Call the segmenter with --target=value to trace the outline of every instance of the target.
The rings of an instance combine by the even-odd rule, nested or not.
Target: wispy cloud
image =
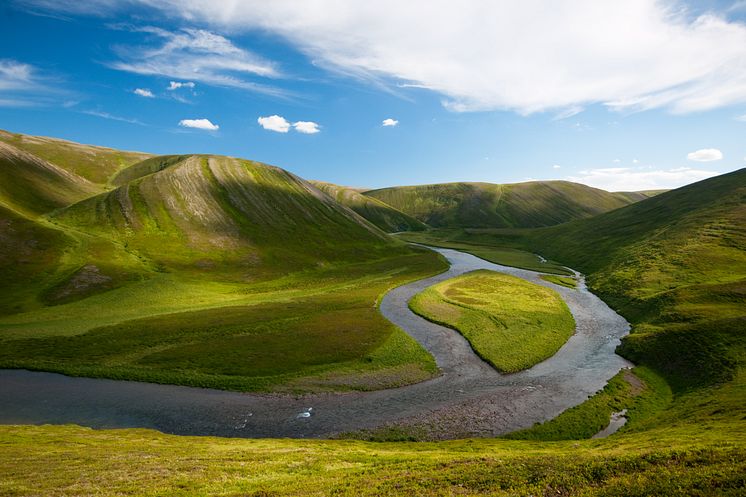
[[[190,81],[188,82],[182,82],[170,81],[169,85],[166,89],[169,91],[173,91],[182,88],[182,87],[187,88],[194,89],[195,87],[195,83]]]
[[[0,107],[22,107],[59,105],[60,97],[69,96],[71,93],[52,86],[53,78],[42,75],[40,70],[35,66],[12,59],[0,59]]]
[[[685,167],[666,169],[657,169],[650,167],[640,167],[628,168],[619,167],[615,168],[605,168],[582,170],[577,175],[567,176],[567,180],[584,184],[609,191],[635,191],[659,189],[669,189],[676,188],[720,174],[716,172]]]
[[[184,119],[179,122],[179,126],[188,128],[192,128],[211,131],[216,131],[220,128],[217,124],[213,124],[209,119],[202,118],[200,119]]]
[[[247,76],[267,78],[278,78],[280,73],[275,63],[234,45],[230,40],[218,34],[205,30],[187,28],[174,32],[154,27],[119,26],[119,28],[146,33],[153,38],[154,43],[149,46],[124,46],[114,47],[120,59],[107,63],[114,69],[145,75],[168,77],[189,80],[185,82],[172,81],[167,89],[172,91],[183,87],[194,88],[194,80],[210,85],[236,88],[276,96],[287,96],[288,92],[276,87],[247,80]]]
[[[239,33],[260,30],[283,37],[320,65],[374,84],[425,89],[442,95],[444,105],[453,111],[510,110],[525,114],[550,110],[559,117],[571,115],[584,106],[601,103],[613,110],[632,112],[661,107],[676,113],[694,112],[746,102],[746,25],[711,10],[697,17],[677,3],[652,0],[629,0],[622,2],[577,1],[556,3],[549,12],[542,0],[515,2],[434,2],[430,0],[351,2],[332,0],[268,2],[264,0],[223,1],[205,0],[148,0],[69,2],[46,0],[18,0],[24,3],[61,12],[98,14],[119,12],[136,4],[197,24]],[[273,65],[247,53],[223,53],[236,47],[211,33],[193,30],[158,34],[167,41],[161,49],[147,50],[141,61],[138,52],[126,55],[118,67],[146,74],[171,74],[181,79],[198,80],[183,59],[202,61],[203,82],[261,90],[227,72],[229,67],[213,62],[216,56],[237,71],[272,77]],[[741,0],[731,5],[731,11],[743,9]]]
[[[111,114],[107,112],[99,110],[91,110],[84,110],[80,111],[81,113],[105,119],[143,126],[147,125],[137,119],[124,117],[116,115]]]

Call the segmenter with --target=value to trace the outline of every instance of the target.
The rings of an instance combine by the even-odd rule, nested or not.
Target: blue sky
[[[611,190],[670,188],[746,166],[746,2],[620,2],[574,1],[548,11],[541,2],[367,2],[279,2],[183,0],[97,0],[63,3],[46,0],[12,0],[0,8],[0,129],[155,153],[217,153],[253,159],[283,167],[303,177],[362,187],[459,181],[517,182],[533,179],[568,179]]]

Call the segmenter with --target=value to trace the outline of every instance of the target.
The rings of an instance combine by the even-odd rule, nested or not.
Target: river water
[[[443,374],[435,378],[415,385],[380,391],[295,396],[250,394],[177,386],[113,380],[69,377],[57,374],[19,370],[0,370],[0,424],[75,424],[97,428],[143,427],[175,434],[244,437],[264,437],[323,438],[361,429],[373,429],[388,424],[422,426],[431,438],[453,438],[498,435],[550,419],[566,409],[580,403],[603,387],[610,378],[630,363],[614,353],[618,340],[629,332],[629,324],[586,288],[581,277],[577,290],[554,285],[539,278],[540,273],[494,264],[465,253],[449,249],[435,249],[446,257],[452,266],[445,273],[396,288],[383,297],[380,308],[383,315],[406,331],[433,354]],[[410,298],[430,285],[475,269],[489,269],[513,275],[553,289],[562,295],[576,320],[576,332],[554,356],[520,373],[501,375],[475,355],[468,343],[458,332],[429,322],[411,312],[406,304]]]

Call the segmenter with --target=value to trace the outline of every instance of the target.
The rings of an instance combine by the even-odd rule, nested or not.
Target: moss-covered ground
[[[512,276],[485,270],[479,270],[441,282],[426,289],[410,300],[409,306],[413,311],[429,320],[456,329],[467,339],[476,353],[499,371],[509,373],[526,369],[551,356],[561,347],[574,332],[575,322],[566,304],[555,291]]]

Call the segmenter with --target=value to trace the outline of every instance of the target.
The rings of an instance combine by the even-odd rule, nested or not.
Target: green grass
[[[408,242],[437,247],[454,249],[466,252],[493,263],[541,272],[563,275],[572,275],[573,273],[563,266],[553,261],[543,261],[536,254],[510,247],[504,247],[470,241],[469,237],[464,237],[462,230],[430,230],[425,232],[413,232],[398,234],[397,238]]]
[[[361,216],[369,221],[382,230],[387,232],[420,231],[427,229],[425,224],[375,198],[366,196],[353,189],[325,182],[314,181],[310,182],[317,188],[333,198],[342,205],[347,206]]]
[[[561,286],[568,288],[577,288],[577,280],[574,278],[555,275],[540,275],[540,278],[544,280],[555,284]]]
[[[517,496],[541,495],[612,496],[743,496],[746,470],[746,434],[742,425],[727,433],[722,429],[696,432],[679,428],[669,428],[631,435],[620,435],[603,440],[556,442],[473,440],[433,443],[377,443],[350,441],[253,440],[169,436],[147,430],[94,430],[71,426],[1,426],[0,439],[0,494],[73,496],[96,495],[183,496],[223,495],[228,496],[342,495],[359,496],[401,495],[435,496],[466,495]]]
[[[365,263],[342,265],[293,274],[283,278],[253,285],[183,280],[167,275],[70,303],[0,318],[0,366],[61,372],[65,374],[135,380],[250,391],[288,389],[296,391],[335,389],[377,389],[420,381],[437,372],[432,358],[411,338],[382,317],[375,305],[380,295],[392,287],[445,269],[442,260],[432,252],[423,251]]]
[[[0,130],[0,141],[7,143],[30,153],[94,183],[104,185],[120,170],[148,158],[150,154],[117,150],[109,148],[80,144],[60,139],[12,133]]]
[[[613,193],[566,181],[536,181],[515,184],[457,183],[394,187],[364,192],[364,195],[375,198],[435,228],[520,228],[550,226],[573,220],[586,218],[621,207],[642,199],[644,195]]]
[[[73,198],[57,203],[55,212],[32,219],[0,206],[0,219],[4,224],[0,268],[9,282],[0,289],[0,366],[59,372],[74,375],[127,379],[249,391],[371,390],[418,382],[437,373],[433,358],[412,339],[381,316],[375,304],[389,288],[445,270],[446,264],[439,255],[398,242],[287,171],[255,162],[215,156],[166,156],[147,159],[121,171],[111,182],[119,187],[65,206]],[[67,160],[89,148],[54,140],[20,136],[13,139],[32,149],[36,146],[56,147]],[[19,171],[31,170],[37,158],[14,152],[26,161]],[[15,187],[24,188],[21,175],[10,175]],[[61,169],[60,177],[74,177]]]
[[[526,369],[551,356],[561,347],[574,332],[575,322],[565,303],[555,291],[526,281],[519,278],[490,271],[480,270],[433,285],[414,297],[409,304],[413,311],[429,320],[457,329],[469,342],[477,354],[501,372],[510,373]]]

